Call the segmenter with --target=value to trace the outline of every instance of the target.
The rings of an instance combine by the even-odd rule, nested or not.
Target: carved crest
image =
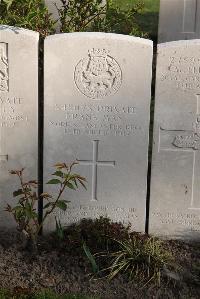
[[[5,92],[9,91],[8,90],[8,82],[9,78],[8,73],[8,61],[7,48],[7,44],[5,43],[0,43],[0,91]]]
[[[181,135],[176,136],[173,142],[173,145],[180,148],[191,148],[195,150],[200,150],[200,119],[198,116],[197,119],[195,123],[193,125],[194,132],[190,135],[185,136]]]
[[[90,51],[88,51],[88,57],[81,60],[77,65],[75,71],[74,77],[77,88],[86,96],[93,99],[101,99],[105,97],[113,94],[117,92],[121,85],[122,79],[122,75],[121,70],[118,64],[114,58],[107,54],[109,53],[104,49],[93,49]]]

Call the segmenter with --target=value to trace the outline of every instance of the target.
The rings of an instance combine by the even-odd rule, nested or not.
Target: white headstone
[[[53,165],[57,162],[70,162],[77,159],[80,165],[74,170],[87,178],[87,191],[81,189],[75,192],[66,191],[65,197],[71,201],[68,210],[64,213],[59,214],[62,224],[67,224],[78,221],[83,218],[95,218],[101,215],[107,216],[116,221],[130,222],[137,231],[144,231],[145,225],[148,136],[151,80],[152,42],[148,40],[121,35],[100,33],[74,33],[51,36],[45,40],[45,100],[44,183],[48,180]]]
[[[13,198],[13,193],[19,185],[17,178],[9,174],[9,170],[18,170],[22,168],[26,168],[25,174],[31,179],[37,179],[38,129],[38,48],[39,33],[19,28],[4,26],[0,26],[0,226],[7,226],[11,225],[11,217],[4,210],[7,203],[12,205],[17,202]]]
[[[158,39],[160,43],[164,42],[180,40],[185,40],[199,38],[200,36],[200,0],[160,0],[160,11],[159,26],[159,30]]]
[[[185,41],[173,42],[159,45],[158,50],[157,73],[157,80],[155,110],[154,145],[153,151],[150,208],[150,233],[159,235],[180,238],[195,238],[200,236],[200,54],[200,40],[193,40],[191,41]]]

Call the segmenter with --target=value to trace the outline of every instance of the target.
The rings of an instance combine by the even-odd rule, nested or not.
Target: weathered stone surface
[[[117,221],[130,222],[137,231],[144,231],[145,225],[147,163],[149,116],[151,77],[152,49],[152,42],[144,39],[113,34],[97,33],[75,33],[73,34],[65,34],[48,37],[45,42],[45,102],[44,183],[48,180],[52,165],[58,162],[69,162],[78,159],[80,165],[76,167],[76,171],[87,178],[87,190],[71,191],[66,191],[65,198],[70,200],[69,209],[64,213],[58,214],[63,225],[89,217],[95,218],[101,215],[108,216]]]
[[[160,0],[160,11],[159,26],[159,30],[158,39],[160,43],[164,42],[180,40],[185,40],[199,38],[200,36],[200,0]]]
[[[14,202],[12,194],[18,185],[17,178],[9,174],[9,170],[16,169],[26,168],[25,174],[30,178],[37,179],[38,125],[38,60],[38,43],[39,35],[35,32],[23,29],[5,26],[0,26],[0,226],[5,226],[7,227],[12,225],[11,217],[7,213],[3,211],[7,203],[12,204]]]
[[[157,72],[157,80],[155,110],[154,142],[152,168],[150,208],[150,233],[164,236],[190,238],[192,239],[200,236],[200,133],[200,40],[194,40],[192,41],[185,41],[173,42],[159,45],[158,51]]]

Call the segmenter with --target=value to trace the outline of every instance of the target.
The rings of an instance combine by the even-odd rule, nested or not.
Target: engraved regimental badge
[[[75,69],[74,77],[76,85],[80,92],[86,96],[92,99],[101,99],[114,94],[118,91],[121,85],[122,79],[122,73],[120,68],[118,64],[114,58],[107,54],[109,53],[104,49],[93,49],[88,52],[88,57],[80,60]]]

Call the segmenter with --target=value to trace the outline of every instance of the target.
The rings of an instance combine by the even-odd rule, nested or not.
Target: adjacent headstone
[[[200,0],[160,0],[160,9],[159,26],[159,30],[158,39],[160,43],[179,40],[186,40],[191,39],[200,38]]]
[[[0,227],[5,226],[12,226],[11,217],[4,210],[7,203],[13,205],[14,201],[13,197],[13,193],[19,185],[17,178],[9,174],[9,170],[26,168],[25,173],[29,179],[37,179],[38,127],[38,46],[39,35],[35,32],[23,29],[5,26],[0,26]]]
[[[165,236],[180,238],[188,238],[192,239],[199,238],[200,234],[200,40],[194,40],[192,41],[183,41],[160,44],[158,48],[157,73],[157,85],[156,90],[155,113],[154,142],[152,165],[151,189],[150,208],[150,233]]]
[[[147,163],[151,78],[152,56],[152,42],[148,40],[132,37],[113,34],[97,33],[75,33],[50,36],[45,41],[45,85],[44,154],[44,182],[47,182],[52,171],[52,165],[58,162],[70,162],[77,159],[79,163],[75,170],[87,179],[87,192],[83,189],[76,191],[66,191],[64,199],[70,200],[69,209],[65,212],[57,214],[63,225],[78,221],[83,218],[95,218],[101,216],[107,216],[115,221],[130,222],[137,231],[144,231],[145,227]],[[49,184],[47,189],[56,192],[56,188],[49,189]]]

